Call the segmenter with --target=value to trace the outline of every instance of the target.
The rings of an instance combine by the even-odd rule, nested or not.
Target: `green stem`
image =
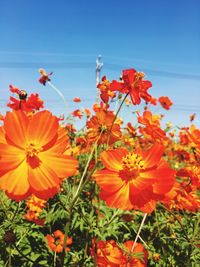
[[[29,262],[34,263],[32,264],[36,263],[33,261],[21,252],[15,244],[14,243],[14,247],[20,255],[24,258]]]
[[[84,170],[81,177],[76,193],[75,193],[69,208],[69,214],[68,219],[65,226],[64,233],[65,231],[64,240],[63,251],[61,255],[61,266],[64,266],[64,261],[66,245],[68,234],[70,229],[70,225],[71,221],[73,208],[78,198],[84,187],[82,186],[85,185],[84,179],[86,175],[89,165],[93,155],[96,148],[96,146],[101,136],[102,132],[101,130],[99,137],[94,144],[91,151],[87,162]],[[89,174],[86,178],[87,180],[90,178]],[[89,173],[92,175],[93,171]]]
[[[108,148],[109,143],[112,130],[115,120],[116,120],[119,113],[122,107],[122,106],[129,94],[130,93],[127,93],[121,103],[116,113],[111,125],[108,136],[107,141],[107,148]]]
[[[9,243],[9,253],[8,266],[11,267],[11,245]]]

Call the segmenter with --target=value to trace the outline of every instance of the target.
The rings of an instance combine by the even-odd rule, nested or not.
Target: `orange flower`
[[[42,75],[39,79],[39,82],[45,86],[47,84],[45,83],[52,80],[48,77],[54,73],[52,72],[48,74],[47,74],[45,70],[41,69],[39,69],[39,73]]]
[[[162,96],[158,98],[158,100],[161,105],[164,109],[169,110],[170,108],[173,104],[173,102],[166,96]]]
[[[118,246],[116,242],[113,240],[110,240],[106,241],[98,241],[96,245],[93,241],[93,245],[91,250],[91,254],[93,258],[95,254],[95,244],[97,248],[96,250],[97,252],[97,266],[100,267],[146,267],[147,265],[148,252],[145,249],[142,244],[138,243],[137,242],[133,250],[132,248],[134,243],[134,241],[126,241],[124,244],[124,250]],[[137,253],[139,252],[143,254],[143,261],[142,261],[133,253]]]
[[[7,112],[4,121],[4,125],[0,133],[0,162],[1,167],[0,174],[0,188],[4,190],[9,197],[17,201],[24,199],[33,194],[38,197],[43,199],[47,199],[55,195],[59,190],[62,179],[76,174],[77,162],[74,158],[63,154],[68,146],[68,140],[63,138],[63,129],[59,127],[58,119],[48,111],[42,111],[28,117],[23,111],[14,111],[12,112]]]
[[[133,247],[134,241],[130,240],[124,243],[127,252],[128,252],[126,256],[127,256],[127,263],[122,266],[119,267],[146,267],[147,265],[148,257],[148,253],[147,251],[141,243],[136,243],[134,247],[134,249],[132,249]],[[134,253],[140,253],[138,252],[142,253],[142,256],[143,260],[141,260],[135,256],[134,257]]]
[[[97,266],[100,267],[119,267],[123,265],[121,264],[125,264],[126,260],[124,256],[123,252],[118,246],[114,240],[110,240],[108,241],[100,241],[96,244],[97,248]],[[93,246],[91,250],[91,254],[94,258],[95,249],[95,245],[93,242]]]
[[[72,113],[72,116],[77,117],[80,119],[81,119],[83,115],[81,111],[78,109],[76,111],[75,109]]]
[[[113,127],[112,124],[115,117],[114,112],[110,111],[101,110],[96,112],[96,115],[91,118],[87,123],[88,135],[89,141],[94,142],[99,138],[98,143],[99,144],[106,143],[108,138],[108,134],[110,137],[109,144],[113,144],[116,141],[120,139],[121,135],[120,127],[120,123],[116,120],[113,125]],[[111,131],[111,126],[112,126],[112,130]]]
[[[64,243],[64,235],[60,230],[56,230],[55,232],[54,230],[53,236],[49,235],[48,235],[45,237],[47,241],[49,248],[53,251],[58,252],[56,253],[61,253],[63,251]],[[72,243],[72,238],[70,237],[71,238],[67,238],[66,246],[71,245]],[[70,250],[67,246],[66,249],[65,251],[68,252]]]
[[[110,90],[113,91],[118,91],[124,93],[129,93],[133,104],[136,105],[136,104],[140,104],[141,100],[141,98],[145,100],[147,102],[151,101],[152,97],[148,93],[147,91],[152,85],[150,81],[145,81],[143,80],[144,76],[144,73],[138,72],[134,69],[127,69],[129,70],[124,70],[122,74],[122,80],[121,82],[113,81],[110,86]]]
[[[45,207],[46,201],[36,197],[37,196],[32,195],[26,202],[27,208],[28,208],[27,212],[24,216],[25,219],[32,222],[36,223],[38,225],[44,226],[44,219],[40,219],[39,217]]]
[[[97,87],[98,89],[99,87],[101,94],[100,92],[100,96],[102,100],[104,103],[108,103],[109,102],[109,98],[113,99],[116,95],[115,92],[111,91],[110,88],[110,81],[106,79],[106,76],[103,76],[102,79],[102,83],[98,84]]]
[[[146,133],[146,134],[151,136],[154,139],[165,140],[167,139],[166,134],[160,127],[160,116],[154,115],[149,111],[147,110],[143,112],[143,117],[138,114],[138,122],[146,126],[145,128],[139,127],[140,131],[142,134]]]
[[[81,99],[79,97],[75,97],[74,99],[73,97],[73,102],[78,102],[76,103],[81,102]]]
[[[195,125],[191,125],[189,131],[187,130],[188,135],[189,139],[193,144],[195,147],[199,147],[200,149],[200,129],[196,128],[196,126]]]
[[[148,151],[143,151],[138,149],[135,153],[131,152],[124,148],[120,148],[102,152],[101,157],[102,162],[105,167],[103,170],[99,170],[94,174],[94,178],[101,189],[100,196],[101,199],[105,200],[108,206],[127,210],[134,209],[134,208],[151,212],[155,205],[152,201],[156,201],[162,199],[163,195],[164,194],[170,191],[174,183],[174,177],[175,171],[171,169],[166,161],[162,157],[165,148],[159,144],[155,144]]]
[[[28,95],[26,91],[22,90],[19,90],[18,88],[11,85],[10,86],[10,90],[12,93],[16,93],[18,95],[18,99],[15,98],[11,96],[10,99],[11,102],[8,103],[7,106],[15,110],[22,110],[27,112],[31,112],[37,110],[38,110],[41,108],[43,108],[43,101],[40,99],[38,94],[32,94],[27,98]]]

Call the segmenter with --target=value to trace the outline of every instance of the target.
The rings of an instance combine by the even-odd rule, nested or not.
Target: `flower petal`
[[[118,170],[122,169],[121,161],[123,157],[127,155],[128,152],[127,149],[123,148],[118,148],[118,149],[106,151],[103,151],[101,154],[101,159],[105,167],[109,169],[109,170],[116,171],[120,171]]]
[[[129,184],[127,183],[128,184],[124,184],[124,186],[122,186],[120,190],[117,191],[112,193],[102,190],[101,190],[100,194],[100,198],[103,200],[105,200],[106,204],[110,207],[118,208],[126,210],[129,210],[133,208],[133,206],[129,198]]]
[[[30,184],[31,190],[34,195],[42,199],[47,199],[54,196],[59,190],[60,185],[60,181],[56,174],[53,170],[43,163],[38,166],[39,167],[33,168],[32,169],[29,165],[29,175],[28,179]]]
[[[144,165],[145,168],[150,168],[157,165],[159,162],[163,154],[164,150],[164,146],[160,144],[156,143],[150,149],[146,151],[140,151],[139,153],[143,158],[145,164]]]
[[[27,135],[29,140],[34,143],[42,147],[42,146],[46,145],[50,142],[51,142],[53,138],[57,135],[57,130],[59,126],[58,121],[59,120],[48,111],[46,110],[37,113],[33,116],[30,122]]]
[[[100,170],[93,174],[93,176],[97,184],[104,190],[110,193],[118,191],[124,184],[124,183],[121,178],[120,178],[116,172],[108,170]]]
[[[25,154],[23,150],[19,149],[16,147],[5,144],[0,144],[0,164],[1,168],[0,171],[0,176],[4,175],[5,173],[6,172],[11,170],[17,167],[24,160],[26,155]]]
[[[42,162],[50,169],[52,168],[58,178],[63,178],[69,177],[75,175],[77,171],[78,163],[76,159],[70,156],[66,155],[62,155],[54,153],[50,153],[50,150],[47,150],[47,151],[40,153],[39,157]]]
[[[17,201],[23,200],[23,199],[27,198],[30,194],[30,188],[28,180],[28,170],[26,161],[24,160],[17,168],[8,172],[3,176],[0,179],[0,188],[4,190],[8,196],[8,197]]]
[[[6,135],[7,142],[12,141],[10,142],[20,148],[24,148],[24,147],[26,143],[26,136],[29,120],[25,113],[19,110],[17,111],[7,112],[7,113],[4,120],[4,127]]]

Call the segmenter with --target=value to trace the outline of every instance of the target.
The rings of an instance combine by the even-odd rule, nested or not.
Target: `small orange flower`
[[[39,79],[39,82],[45,86],[47,84],[45,83],[52,80],[48,77],[54,73],[52,72],[48,74],[47,74],[45,70],[41,69],[39,69],[39,73],[42,75]]]
[[[77,117],[80,119],[82,118],[83,114],[78,108],[76,111],[75,109],[72,113],[72,116]]]
[[[56,253],[61,253],[63,251],[64,245],[64,235],[60,230],[56,230],[55,232],[54,230],[53,236],[49,235],[48,235],[45,237],[47,241],[49,248],[53,251],[58,252]],[[67,240],[66,245],[68,246],[72,244],[72,238],[70,237],[71,238],[67,238]],[[70,250],[67,246],[65,251],[68,252]]]
[[[151,87],[152,87],[152,83],[150,81],[144,80],[146,81],[143,80],[144,76],[144,73],[138,72],[134,69],[127,69],[129,70],[124,70],[122,74],[122,80],[121,82],[113,81],[110,86],[110,90],[113,91],[118,91],[122,93],[129,93],[133,104],[136,105],[136,104],[140,104],[141,100],[141,98],[145,100],[146,102],[150,102],[152,98],[152,96],[148,94],[147,90]]]
[[[173,102],[166,96],[162,96],[158,98],[158,100],[161,105],[164,109],[169,110],[170,108],[173,104]]]
[[[151,202],[162,199],[165,193],[170,191],[174,183],[174,177],[175,171],[171,169],[166,161],[162,157],[165,148],[160,144],[156,144],[146,151],[138,150],[135,152],[130,152],[124,148],[119,148],[102,152],[101,157],[102,162],[105,168],[96,172],[93,176],[97,183],[101,187],[100,198],[104,200],[108,206],[128,210],[136,208],[141,210],[145,209],[145,212],[151,212],[155,205]]]
[[[44,226],[44,219],[40,219],[39,217],[46,205],[46,201],[36,197],[37,196],[32,195],[26,202],[27,207],[28,209],[26,214],[24,215],[25,219],[27,219],[29,221],[35,222],[36,224]]]
[[[109,102],[109,98],[113,99],[116,95],[116,93],[110,90],[110,81],[106,79],[106,76],[103,76],[102,81],[103,82],[99,84],[98,83],[97,88],[99,88],[101,93],[100,92],[100,96],[102,100],[104,103],[108,103]]]
[[[107,241],[101,241],[97,242],[96,247],[97,245],[97,266],[100,267],[119,267],[123,265],[121,264],[125,264],[126,260],[123,253],[122,249],[120,249],[114,240],[111,240]],[[91,250],[91,254],[94,258],[95,250],[95,245],[93,241],[93,246]]]
[[[116,141],[120,139],[121,135],[120,127],[120,123],[116,120],[113,125],[113,121],[115,117],[114,112],[110,111],[101,110],[96,112],[96,116],[95,114],[87,123],[88,134],[88,138],[90,142],[95,142],[99,137],[98,144],[106,143],[108,139],[108,135],[110,135],[109,144],[113,144]],[[111,131],[111,127],[112,125],[112,129]]]
[[[23,90],[19,90],[18,88],[11,85],[10,86],[10,90],[12,93],[16,93],[18,97],[18,99],[15,98],[11,96],[10,98],[10,102],[6,105],[9,107],[13,109],[14,110],[22,110],[26,112],[31,112],[37,110],[38,110],[41,108],[43,108],[43,101],[40,99],[38,94],[31,94],[28,98],[28,96],[27,92]]]
[[[42,111],[30,116],[21,111],[15,111],[7,113],[4,120],[4,124],[0,133],[0,162],[1,167],[0,174],[0,188],[4,190],[9,197],[17,201],[25,199],[32,194],[43,199],[47,199],[55,195],[59,190],[62,179],[74,175],[77,170],[77,160],[70,156],[64,155],[64,153],[69,144],[68,143],[67,138],[63,138],[63,129],[59,126],[57,118],[48,111]]]
[[[126,253],[127,260],[126,264],[125,264],[119,267],[146,267],[147,265],[148,257],[148,253],[147,251],[141,243],[136,243],[133,250],[134,241],[130,240],[124,243],[124,245],[127,251],[126,250],[127,255]],[[142,256],[143,260],[139,259],[138,257],[134,256],[134,253],[140,253],[138,252],[142,253]]]
[[[73,97],[73,102],[78,102],[76,103],[81,102],[81,99],[79,97],[75,97],[74,99]]]
[[[147,110],[143,112],[143,117],[138,114],[138,122],[146,126],[144,127],[146,128],[139,127],[140,131],[142,134],[146,133],[146,134],[151,136],[154,139],[162,140],[166,140],[167,139],[166,134],[160,127],[160,116],[154,115],[148,110]]]

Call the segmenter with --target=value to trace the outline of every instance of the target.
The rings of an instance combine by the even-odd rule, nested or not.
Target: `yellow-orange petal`
[[[100,194],[100,198],[105,201],[108,206],[110,207],[119,208],[125,210],[129,210],[133,208],[133,206],[131,202],[129,197],[130,193],[129,191],[129,187],[128,183],[123,185],[118,191],[114,192],[110,192],[102,190],[101,190]]]
[[[68,147],[69,145],[69,137],[67,135],[67,131],[63,128],[59,127],[58,132],[57,131],[58,135],[56,141],[52,146],[53,147],[49,146],[51,147],[47,150],[52,153],[52,152],[57,153],[64,153]]]
[[[30,184],[32,194],[42,199],[47,199],[54,196],[59,190],[60,185],[60,181],[56,174],[53,170],[43,163],[41,163],[38,167],[34,168],[29,167],[29,175],[28,180]]]
[[[7,143],[6,139],[5,138],[5,131],[3,127],[1,125],[0,130],[0,143]]]
[[[108,192],[115,192],[119,190],[123,186],[125,182],[120,178],[117,172],[106,170],[100,170],[95,173],[94,173],[93,177],[98,185],[104,190]]]
[[[123,157],[127,155],[128,152],[127,149],[123,148],[120,148],[116,149],[107,151],[103,151],[101,154],[101,158],[102,162],[107,169],[114,171],[118,171],[122,169],[121,161]]]
[[[139,154],[143,157],[144,163],[144,168],[150,168],[158,164],[163,154],[164,150],[164,146],[160,144],[156,143],[150,149],[146,151],[140,151]]]
[[[0,144],[0,176],[4,175],[5,173],[6,172],[11,170],[19,166],[25,158],[26,156],[24,151],[14,146],[12,146],[5,144]]]
[[[29,125],[27,135],[27,139],[40,146],[41,147],[46,145],[50,142],[51,142],[53,138],[57,135],[57,131],[59,126],[57,118],[54,116],[52,116],[51,112],[50,112],[46,110],[44,111],[42,111],[35,114],[34,115],[31,120]]]
[[[28,170],[26,161],[24,160],[18,167],[13,170],[10,171],[0,178],[0,188],[3,189],[10,198],[15,200],[18,201],[22,200],[26,198],[30,195],[30,189],[28,179]]]
[[[70,156],[66,155],[61,155],[54,153],[50,153],[49,154],[50,150],[47,150],[47,151],[40,153],[39,157],[43,164],[44,163],[49,169],[53,169],[57,177],[62,178],[64,178],[75,175],[77,171],[78,163],[78,161],[74,158]]]
[[[6,138],[8,142],[11,141],[11,143],[20,148],[24,148],[26,143],[26,136],[29,120],[26,114],[23,112],[19,110],[17,111],[7,112],[4,121],[4,127],[6,135]]]

